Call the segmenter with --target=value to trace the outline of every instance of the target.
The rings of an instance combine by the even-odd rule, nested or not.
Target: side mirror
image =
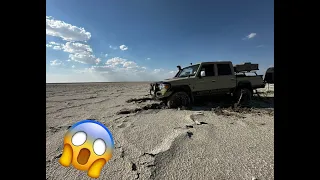
[[[205,77],[205,71],[201,71],[200,73],[200,77]]]

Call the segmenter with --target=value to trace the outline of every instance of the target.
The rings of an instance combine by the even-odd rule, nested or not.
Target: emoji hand
[[[90,176],[92,178],[98,178],[100,175],[101,171],[103,167],[106,162],[104,159],[99,159],[95,161],[91,166],[88,171],[88,176]]]
[[[72,154],[73,156],[72,147],[68,144],[67,143],[64,147],[62,155],[59,161],[61,165],[62,165],[66,167],[70,166],[70,165],[72,161]]]

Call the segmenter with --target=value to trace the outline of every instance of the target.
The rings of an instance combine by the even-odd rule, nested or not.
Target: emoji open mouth
[[[77,158],[78,163],[82,165],[85,165],[87,162],[90,156],[90,151],[88,149],[84,148],[82,149],[81,149]]]

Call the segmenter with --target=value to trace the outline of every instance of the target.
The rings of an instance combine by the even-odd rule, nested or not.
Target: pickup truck
[[[216,62],[203,62],[183,68],[181,66],[177,66],[179,70],[173,78],[164,80],[159,82],[150,83],[150,93],[155,99],[162,100],[170,108],[175,108],[184,106],[187,107],[191,105],[197,96],[219,95],[228,94],[234,97],[238,101],[239,99],[239,104],[244,104],[248,103],[253,95],[253,90],[259,88],[264,88],[265,84],[262,75],[257,75],[254,71],[253,76],[248,76],[248,73],[258,69],[258,64],[245,63],[243,64],[233,66],[232,62],[228,61],[220,61]]]

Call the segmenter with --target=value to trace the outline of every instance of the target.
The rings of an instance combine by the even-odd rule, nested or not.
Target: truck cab
[[[236,85],[236,79],[234,73],[234,69],[231,62],[226,61],[224,62],[204,62],[200,64],[199,63],[199,67],[198,71],[194,77],[189,79],[191,87],[191,89],[193,92],[195,96],[199,96],[211,94],[211,95],[229,93],[231,89],[235,87]]]

